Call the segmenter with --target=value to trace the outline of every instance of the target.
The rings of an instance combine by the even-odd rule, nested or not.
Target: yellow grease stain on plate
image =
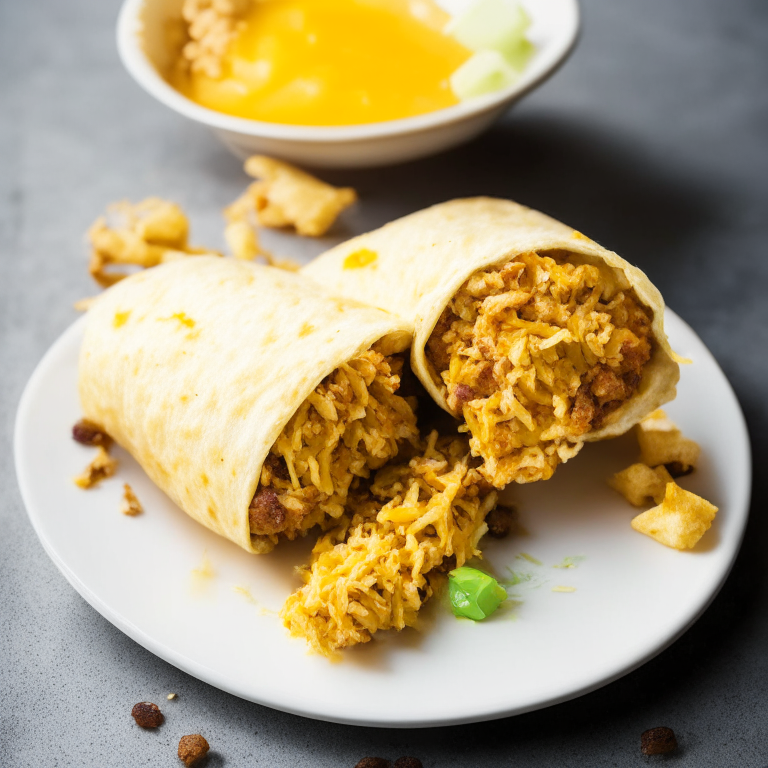
[[[249,589],[246,587],[238,585],[233,585],[232,590],[246,599],[250,603],[259,609],[260,615],[267,616],[265,615],[279,616],[278,612],[266,608],[259,603],[253,596]]]
[[[191,570],[190,575],[190,586],[192,594],[196,596],[202,596],[208,593],[211,585],[216,575],[211,562],[207,555],[207,552],[204,552],[199,566]]]
[[[517,555],[518,558],[521,558],[531,563],[540,566],[544,564],[541,561],[529,554],[524,552],[522,552]]]
[[[379,254],[367,248],[363,248],[350,254],[344,259],[343,265],[343,269],[347,270],[363,268],[376,262]]]
[[[562,569],[568,569],[577,568],[580,563],[586,559],[585,556],[580,555],[578,556],[573,556],[565,557],[561,563],[552,566],[553,568]]]
[[[131,314],[131,310],[121,312],[116,312],[113,321],[113,325],[115,328],[119,328],[123,326],[128,320]]]
[[[571,593],[576,592],[576,588],[571,586],[565,586],[559,585],[553,587],[551,591],[558,593]]]

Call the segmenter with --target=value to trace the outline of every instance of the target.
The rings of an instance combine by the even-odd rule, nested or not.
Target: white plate
[[[380,726],[412,727],[478,721],[524,712],[573,698],[605,684],[641,665],[672,642],[701,614],[723,583],[735,558],[747,520],[751,463],[747,432],[738,403],[720,368],[694,332],[670,311],[667,324],[674,349],[695,361],[683,368],[678,399],[666,409],[684,432],[704,447],[701,468],[679,482],[721,507],[714,525],[695,552],[679,553],[631,530],[632,507],[605,485],[604,478],[635,460],[637,449],[631,437],[590,446],[546,483],[515,487],[508,494],[521,508],[528,536],[487,544],[487,558],[499,573],[507,567],[531,577],[515,587],[518,603],[480,624],[454,618],[439,599],[427,607],[423,630],[393,634],[346,653],[344,662],[335,664],[307,653],[304,643],[287,637],[276,614],[297,582],[291,568],[307,554],[309,542],[282,548],[268,556],[251,556],[193,522],[156,489],[130,457],[118,449],[119,476],[86,493],[70,481],[90,460],[93,450],[73,443],[69,431],[80,415],[76,386],[77,359],[84,321],[78,321],[54,344],[34,373],[21,400],[16,424],[15,451],[19,482],[31,521],[48,554],[73,586],[101,614],[144,647],[192,675],[243,698],[289,712],[332,721]],[[129,482],[146,508],[144,515],[130,519],[118,512],[123,482]],[[585,556],[576,569],[553,569],[567,556]],[[206,557],[215,576],[193,575]],[[556,586],[577,587],[576,593],[553,592]],[[539,566],[519,555],[522,551],[541,562]]]

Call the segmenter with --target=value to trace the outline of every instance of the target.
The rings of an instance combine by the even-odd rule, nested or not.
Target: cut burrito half
[[[293,539],[319,524],[327,528],[343,515],[349,492],[398,453],[401,444],[418,440],[413,400],[397,395],[404,352],[410,342],[410,325],[393,314],[332,295],[306,277],[273,268],[213,257],[199,257],[156,267],[123,280],[100,297],[89,312],[79,365],[79,387],[84,415],[134,455],[151,479],[192,518],[251,552],[269,552],[281,538]]]
[[[398,314],[413,327],[412,368],[439,406],[464,420],[473,454],[483,459],[482,474],[496,487],[550,478],[557,465],[576,455],[585,442],[620,435],[673,396],[680,369],[664,332],[664,303],[660,293],[642,271],[577,231],[545,215],[510,201],[486,198],[449,201],[406,217],[327,251],[302,270],[332,290]]]

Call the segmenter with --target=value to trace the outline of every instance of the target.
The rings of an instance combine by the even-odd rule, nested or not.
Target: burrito
[[[582,234],[545,215],[510,201],[482,198],[449,201],[406,217],[327,251],[304,268],[303,273],[332,290],[397,314],[407,321],[415,334],[411,354],[412,368],[438,405],[464,421],[460,429],[469,432],[472,454],[483,459],[482,474],[494,487],[549,479],[557,466],[577,454],[585,442],[621,435],[654,409],[674,398],[680,369],[664,332],[664,301],[645,273]]]
[[[89,311],[79,364],[79,388],[84,416],[131,453],[154,482],[189,516],[252,553],[267,553],[282,539],[293,539],[317,525],[330,528],[344,514],[348,495],[417,437],[415,400],[398,395],[404,353],[411,341],[411,325],[396,315],[330,294],[304,276],[240,261],[203,256],[169,263],[129,277],[106,291]]]

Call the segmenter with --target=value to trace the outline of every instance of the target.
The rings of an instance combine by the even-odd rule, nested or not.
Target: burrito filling
[[[259,486],[248,510],[251,534],[275,545],[279,536],[292,540],[318,523],[330,524],[343,515],[349,491],[356,486],[358,478],[366,478],[397,454],[401,443],[418,439],[414,401],[397,395],[403,362],[400,356],[385,356],[374,350],[369,350],[337,368],[323,380],[303,403],[279,435],[263,465]]]
[[[476,272],[461,287],[442,314],[427,344],[427,355],[436,384],[442,386],[449,408],[467,422],[461,429],[470,433],[472,454],[485,460],[479,472],[496,487],[550,478],[557,465],[579,453],[586,433],[600,428],[605,418],[635,393],[652,349],[650,311],[641,306],[631,287],[607,267],[578,262],[575,254],[555,250],[524,253],[502,266]]]
[[[310,564],[299,569],[305,585],[287,599],[281,615],[292,636],[304,637],[315,650],[329,657],[341,648],[370,641],[376,631],[414,626],[422,604],[432,595],[443,572],[463,565],[470,557],[479,556],[478,542],[486,531],[485,516],[494,507],[497,495],[475,469],[477,461],[470,458],[467,438],[460,436],[439,439],[433,431],[410,463],[394,464],[379,470],[369,487],[349,496],[348,512],[340,519],[337,527],[322,536],[313,548]]]

